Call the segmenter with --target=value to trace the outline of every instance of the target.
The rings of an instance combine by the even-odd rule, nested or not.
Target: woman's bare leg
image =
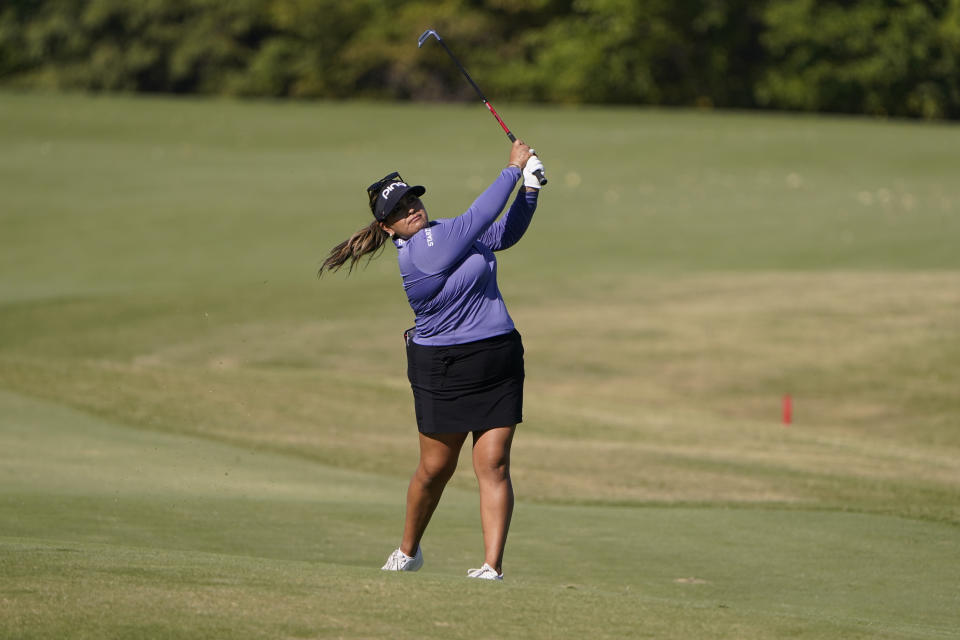
[[[474,433],[473,458],[474,469],[479,483],[481,520],[485,551],[485,562],[502,574],[502,560],[514,504],[514,495],[509,471],[510,451],[516,424]]]
[[[456,469],[459,454],[467,434],[459,433],[426,434],[420,433],[420,461],[408,487],[405,525],[400,550],[410,556],[415,555],[421,539],[433,513],[440,500],[444,487]]]

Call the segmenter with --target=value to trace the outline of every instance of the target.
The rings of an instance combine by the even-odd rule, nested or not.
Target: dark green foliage
[[[376,0],[142,0],[8,0],[0,11],[0,82],[16,86],[116,91],[136,91],[291,97],[418,99],[473,99],[472,91],[435,42],[418,50],[414,40],[425,28],[437,28],[491,97],[536,102],[641,104],[741,108],[770,108],[954,119],[960,116],[960,0],[761,0],[695,0],[680,3],[665,0],[398,0],[389,4]]]
[[[881,115],[918,116],[929,118],[960,117],[960,3],[956,0],[921,2],[902,0],[868,0],[860,2],[783,0],[769,3],[764,13],[765,30],[760,39],[770,59],[757,88],[757,101],[760,105],[810,110],[830,110]]]

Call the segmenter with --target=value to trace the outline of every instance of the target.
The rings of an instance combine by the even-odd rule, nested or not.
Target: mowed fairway
[[[497,106],[504,118],[542,153],[550,179],[531,229],[519,246],[500,255],[500,286],[526,345],[527,401],[513,456],[517,505],[501,584],[477,584],[462,577],[482,560],[476,492],[467,451],[423,542],[426,566],[417,574],[386,575],[378,569],[399,539],[407,480],[416,463],[416,434],[400,334],[412,321],[391,249],[353,276],[314,277],[324,252],[370,220],[363,188],[392,169],[427,188],[425,203],[433,218],[460,214],[506,162],[508,143],[480,105],[237,102],[2,93],[0,97],[0,638],[960,638],[960,205],[957,126],[775,115]],[[781,424],[781,398],[791,395],[794,423]]]

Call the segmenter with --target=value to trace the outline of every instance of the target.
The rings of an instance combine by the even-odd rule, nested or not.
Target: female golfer
[[[399,266],[408,300],[416,315],[415,327],[405,332],[409,378],[413,392],[420,447],[419,464],[408,486],[405,524],[400,547],[390,554],[382,570],[416,571],[424,564],[420,540],[451,476],[468,433],[472,433],[474,470],[479,483],[481,520],[485,551],[484,565],[467,573],[470,578],[502,580],[502,560],[514,502],[509,466],[511,443],[517,423],[521,422],[524,373],[523,346],[497,286],[495,252],[513,246],[526,231],[536,207],[540,184],[533,172],[544,167],[529,146],[518,140],[512,147],[507,167],[466,212],[455,218],[430,220],[420,198],[426,191],[423,186],[409,186],[395,172],[368,187],[369,202],[375,221],[333,249],[319,270],[336,270],[349,260],[351,269],[365,255],[376,251],[390,238],[398,249]],[[507,213],[497,221],[521,175],[524,184]]]

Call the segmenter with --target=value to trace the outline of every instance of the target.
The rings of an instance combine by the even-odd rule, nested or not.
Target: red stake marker
[[[787,394],[783,396],[782,403],[782,421],[785,426],[789,426],[792,422],[792,400],[791,395]]]

